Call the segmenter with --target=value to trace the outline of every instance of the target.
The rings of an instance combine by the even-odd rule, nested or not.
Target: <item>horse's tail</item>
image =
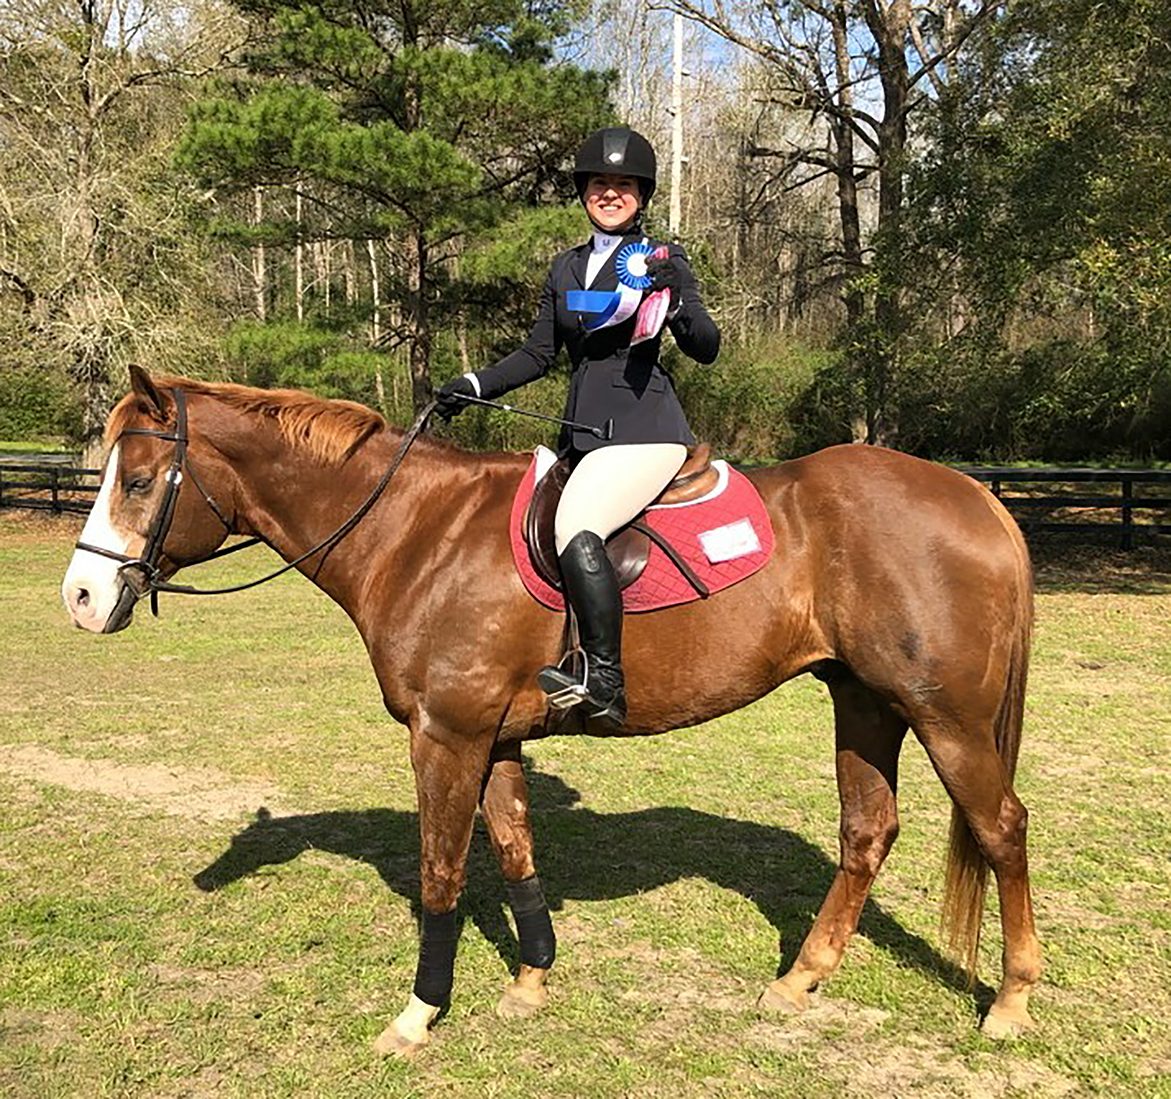
[[[967,973],[970,987],[974,985],[987,880],[988,865],[959,806],[953,803],[941,923],[944,940]],[[994,721],[995,742],[1007,781],[1011,785],[1015,773],[1020,746],[1033,624],[1033,577],[1026,544],[1015,523],[997,502],[996,509],[1015,544],[1018,564],[1015,586],[1016,608],[1005,687]]]

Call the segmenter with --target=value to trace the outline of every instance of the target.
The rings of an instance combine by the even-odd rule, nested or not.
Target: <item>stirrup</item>
[[[537,673],[538,684],[545,693],[549,707],[559,710],[568,710],[589,698],[586,686],[588,678],[588,657],[581,648],[577,647],[567,651],[556,666],[546,666]],[[575,665],[580,661],[580,680],[576,672]]]

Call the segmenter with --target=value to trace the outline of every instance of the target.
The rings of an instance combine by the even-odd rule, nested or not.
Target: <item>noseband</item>
[[[124,582],[139,599],[149,592],[152,615],[158,617],[158,592],[167,592],[192,595],[213,595],[233,593],[261,585],[291,570],[321,551],[331,549],[362,519],[380,497],[436,406],[433,400],[422,410],[406,434],[392,462],[368,497],[346,521],[325,539],[283,567],[258,579],[233,586],[215,589],[198,589],[191,586],[173,584],[161,578],[159,565],[163,554],[163,546],[169,532],[185,470],[228,533],[233,533],[233,526],[200,482],[187,457],[188,442],[186,396],[178,387],[169,390],[176,404],[176,423],[173,431],[126,427],[117,438],[135,434],[174,442],[175,449],[166,475],[164,496],[151,522],[142,555],[135,557],[78,541],[75,548],[119,561]],[[202,564],[264,542],[262,537],[253,537],[229,547],[221,548],[190,565]]]

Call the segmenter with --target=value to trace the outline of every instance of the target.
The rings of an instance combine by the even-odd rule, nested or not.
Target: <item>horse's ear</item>
[[[160,417],[166,418],[168,405],[160,391],[144,368],[132,363],[129,367],[129,374],[132,391],[144,399],[152,406],[152,410]]]

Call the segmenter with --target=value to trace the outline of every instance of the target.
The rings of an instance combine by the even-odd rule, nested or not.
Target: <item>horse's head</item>
[[[99,492],[65,576],[61,593],[76,626],[96,632],[114,633],[130,624],[135,603],[150,589],[150,577],[168,578],[184,565],[204,559],[221,545],[230,530],[222,508],[215,503],[218,461],[209,456],[196,460],[197,475],[188,449],[198,441],[189,435],[184,394],[177,388],[159,387],[140,367],[130,367],[132,391],[115,407],[106,426],[109,451]]]

